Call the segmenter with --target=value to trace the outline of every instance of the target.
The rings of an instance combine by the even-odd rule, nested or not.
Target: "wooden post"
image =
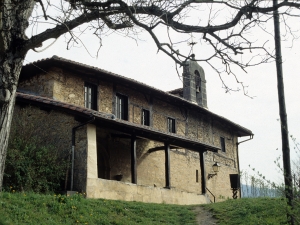
[[[274,25],[274,29],[275,49],[276,57],[277,81],[278,95],[279,109],[281,129],[282,151],[284,179],[285,185],[285,195],[288,201],[287,202],[293,212],[294,207],[293,204],[293,187],[292,174],[290,158],[289,135],[287,117],[285,102],[284,85],[283,74],[282,62],[281,47],[280,30],[280,26],[279,13],[277,9],[273,11]],[[295,221],[294,216],[289,210],[287,214],[289,224],[293,225]],[[278,6],[278,0],[273,0],[273,7]]]
[[[136,153],[136,136],[133,134],[131,137],[131,177],[132,183],[137,184],[137,170]]]
[[[166,188],[171,188],[170,177],[170,147],[169,143],[165,143],[165,172],[166,184]]]
[[[205,173],[206,175],[205,170],[205,161],[204,152],[202,151],[199,152],[200,157],[200,161],[201,177],[201,186],[202,194],[205,194],[206,192],[206,184]]]

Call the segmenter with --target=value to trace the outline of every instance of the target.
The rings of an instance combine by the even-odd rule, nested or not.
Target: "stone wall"
[[[59,149],[63,158],[70,161],[70,157],[72,142],[72,127],[79,125],[81,122],[75,121],[72,116],[62,112],[51,110],[42,110],[38,107],[28,105],[26,106],[16,104],[12,123],[12,127],[21,127],[26,128],[17,130],[17,135],[24,136],[24,137],[33,136],[37,138],[46,145],[50,145]],[[86,188],[86,169],[87,165],[86,156],[87,141],[86,136],[86,128],[82,126],[76,133],[75,159],[74,188],[79,191],[84,191]],[[67,179],[70,185],[70,172]]]
[[[49,73],[46,74],[42,74],[34,76],[27,80],[21,81],[18,85],[18,90],[35,94],[45,97],[53,98],[53,88],[55,80],[54,79]]]
[[[74,183],[73,190],[83,193],[86,192],[87,170],[87,152],[88,146],[87,129],[87,125],[81,127],[76,130],[75,148],[74,155],[75,153],[74,166]]]
[[[208,152],[206,153],[205,154],[205,158],[206,176],[208,178],[208,174],[215,174],[212,168],[212,165],[216,162],[218,162],[220,166],[220,170],[219,171],[216,175],[211,178],[207,180],[206,184],[208,189],[215,195],[216,199],[216,201],[222,201],[228,198],[232,198],[232,192],[230,182],[230,174],[238,174],[239,172],[234,160],[230,158],[225,154],[221,152],[217,153]],[[211,198],[212,200],[212,196],[210,196]]]
[[[113,104],[112,106],[113,100],[113,87],[112,83],[107,82],[103,81],[99,81],[99,85],[98,92],[99,93],[98,98],[99,111],[107,113],[112,113],[113,111]]]
[[[78,124],[73,117],[61,112],[50,110],[51,111],[42,110],[38,107],[27,105],[22,107],[17,103],[14,110],[14,114],[12,122],[12,126],[18,126],[18,124],[22,123],[22,127],[26,127],[26,130],[18,130],[18,134],[25,136],[31,135],[36,137],[49,145],[55,146],[63,152],[71,152],[71,143],[72,127]]]
[[[58,68],[52,68],[54,69],[50,72],[51,76],[55,79],[53,90],[53,98],[56,100],[72,104],[79,106],[84,106],[84,85],[85,79],[84,81],[82,77],[73,76],[67,72]]]
[[[109,180],[99,179],[88,179],[87,192],[87,198],[99,198],[119,200],[130,201],[135,201],[151,203],[179,204],[181,205],[204,204],[208,203],[207,197],[205,195],[201,195],[194,193],[190,193],[173,189],[168,189],[138,185]]]

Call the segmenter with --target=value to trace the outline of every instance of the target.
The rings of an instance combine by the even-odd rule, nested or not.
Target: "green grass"
[[[31,193],[14,193],[2,192],[0,195],[0,225],[5,224],[41,224],[45,225],[52,224],[99,224],[103,225],[108,224],[172,224],[195,224],[195,214],[192,210],[192,206],[182,206],[162,204],[149,204],[134,202],[128,202],[108,200],[98,199],[85,199],[81,194],[68,197],[60,195],[43,195]]]
[[[46,195],[31,193],[24,193],[2,192],[0,195],[0,225],[13,224],[41,224],[45,225],[52,224],[98,224],[102,225],[109,224],[120,224],[124,225],[141,224],[153,225],[170,224],[175,225],[196,224],[195,217],[194,206],[182,206],[163,204],[157,204],[119,201],[99,199],[86,199],[83,195],[79,194],[67,197],[63,195]],[[202,205],[206,210],[210,210],[220,225],[255,225],[259,224],[268,225],[266,224],[275,225],[287,224],[286,215],[286,204],[285,200],[278,198],[245,198],[247,199],[229,200],[214,204]]]
[[[223,225],[259,225],[257,224],[266,225],[276,225],[287,224],[286,213],[287,205],[286,207],[286,202],[284,199],[276,198],[242,198],[244,199],[232,200],[228,200],[224,202],[206,205],[202,206],[206,209],[211,210],[214,216],[218,220],[218,224]]]

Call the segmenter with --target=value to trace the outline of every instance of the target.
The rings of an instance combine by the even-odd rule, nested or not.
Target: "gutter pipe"
[[[254,134],[253,134],[249,136],[251,137],[250,138],[237,143],[237,145],[241,144],[242,143],[253,139]]]
[[[74,169],[74,155],[75,151],[74,153],[75,147],[75,134],[77,133],[75,133],[78,128],[90,123],[94,121],[95,120],[95,116],[93,116],[92,119],[91,119],[88,121],[78,125],[72,128],[72,146],[71,153],[72,157],[71,161],[72,159],[71,172],[71,191],[73,191],[73,185]]]

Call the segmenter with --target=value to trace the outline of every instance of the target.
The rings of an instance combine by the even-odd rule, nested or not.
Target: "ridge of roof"
[[[240,135],[243,136],[253,135],[252,131],[224,117],[212,112],[207,109],[193,103],[181,97],[174,95],[175,93],[180,92],[184,88],[180,88],[176,89],[166,92],[146,84],[141,82],[112,72],[96,67],[81,63],[61,57],[54,55],[52,57],[48,58],[46,58],[29,63],[23,66],[23,68],[27,68],[31,66],[39,68],[36,64],[40,63],[44,63],[52,60],[59,63],[59,62],[66,63],[82,67],[86,69],[90,69],[96,72],[99,72],[104,74],[105,75],[109,75],[121,80],[131,82],[135,84],[143,86],[143,88],[147,88],[156,92],[160,94],[168,97],[175,100],[180,101],[185,104],[189,106],[197,109],[204,113],[208,114],[221,120],[227,123],[228,123],[241,131],[248,135]]]
[[[178,88],[176,89],[175,89],[168,91],[168,93],[175,94],[183,92],[183,88]]]

